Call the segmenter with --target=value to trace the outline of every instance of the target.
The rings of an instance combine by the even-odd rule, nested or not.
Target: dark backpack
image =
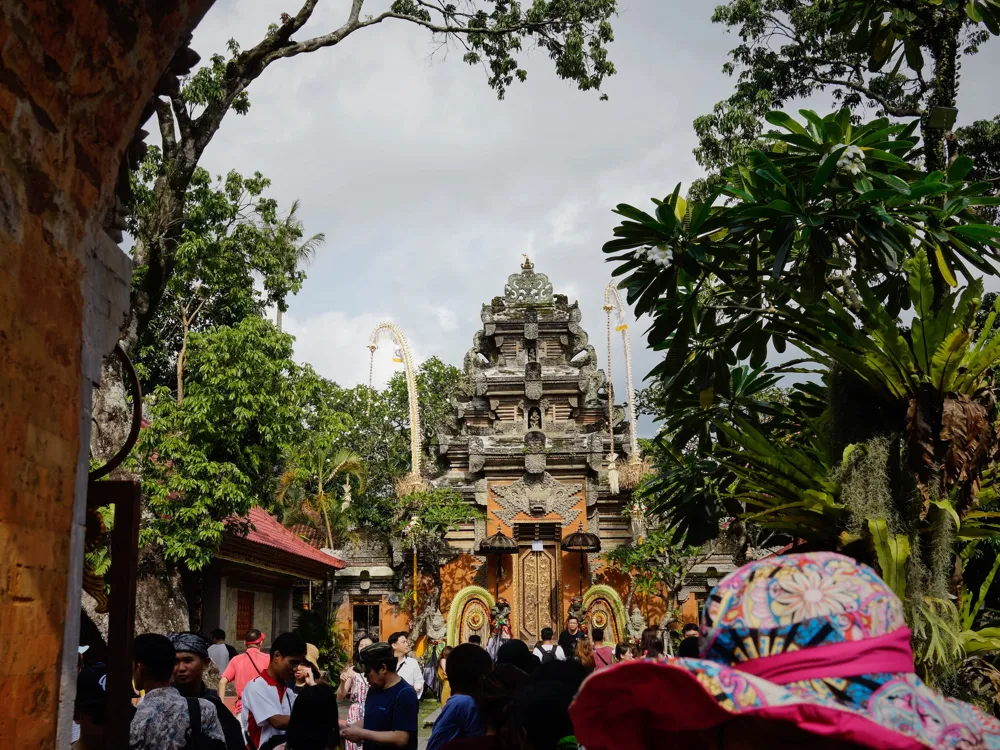
[[[547,651],[544,646],[538,646],[542,652],[541,664],[545,664],[557,659],[556,650],[558,646],[552,644]]]
[[[202,732],[201,710],[199,699],[195,698],[187,698],[190,726],[190,734],[186,746],[186,750],[227,750],[225,742],[205,736]]]

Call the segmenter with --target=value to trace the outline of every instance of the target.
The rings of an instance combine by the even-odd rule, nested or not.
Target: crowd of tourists
[[[872,569],[835,553],[810,553],[756,560],[726,577],[710,595],[699,625],[684,626],[673,656],[658,629],[648,628],[637,643],[606,644],[602,628],[585,629],[572,617],[558,637],[547,627],[536,645],[508,638],[492,654],[475,641],[444,649],[429,666],[434,685],[429,687],[405,633],[394,633],[382,643],[363,635],[335,686],[324,681],[318,667],[318,651],[293,632],[275,637],[269,654],[260,650],[266,636],[256,629],[246,634],[246,652],[236,655],[220,631],[208,639],[193,633],[137,636],[133,652],[133,683],[138,694],[130,731],[131,750],[381,750],[418,748],[418,712],[421,694],[435,692],[443,702],[426,744],[427,750],[651,750],[661,748],[748,750],[780,747],[969,750],[1000,749],[1000,721],[970,705],[941,695],[917,677],[901,601]],[[95,664],[79,672],[76,711],[79,733],[73,750],[103,750],[103,724],[107,707],[105,667]],[[205,671],[213,660],[223,670],[217,692],[205,687]],[[231,682],[237,695],[235,715],[223,700]],[[345,716],[338,716],[338,700],[351,702]]]

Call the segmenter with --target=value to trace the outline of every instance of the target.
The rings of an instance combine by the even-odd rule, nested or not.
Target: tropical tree
[[[735,93],[694,123],[701,143],[695,153],[700,163],[717,176],[757,148],[766,113],[820,92],[828,92],[855,113],[874,109],[880,116],[919,121],[927,172],[944,171],[956,153],[981,152],[988,141],[978,137],[986,123],[978,123],[951,133],[955,121],[962,57],[976,54],[989,38],[1000,33],[1000,13],[994,0],[911,2],[907,0],[832,0],[731,0],[717,7],[711,19],[736,32],[740,39],[723,70],[736,78]],[[718,184],[721,180],[718,176],[708,182]]]
[[[365,465],[357,454],[345,449],[335,447],[335,442],[326,435],[317,435],[309,437],[305,445],[295,447],[283,473],[278,481],[277,501],[281,506],[294,501],[301,508],[321,519],[326,535],[328,549],[335,549],[353,524],[349,512],[351,505],[351,476],[358,483],[358,491],[364,492]],[[338,478],[343,479],[342,489],[338,492],[335,483]]]
[[[946,173],[913,169],[915,123],[906,127],[879,120],[856,126],[844,111],[824,118],[803,111],[804,122],[772,112],[768,151],[756,151],[727,175],[727,204],[684,202],[677,189],[650,214],[622,205],[617,211],[627,218],[607,245],[637,313],[651,315],[650,345],[668,352],[660,369],[666,425],[682,425],[700,417],[712,426],[700,429],[715,439],[675,446],[683,460],[662,466],[651,505],[672,520],[697,503],[684,480],[690,466],[712,461],[725,477],[700,498],[718,510],[698,515],[702,532],[724,513],[869,560],[906,599],[924,667],[932,678],[953,667],[961,651],[958,617],[950,598],[961,593],[959,541],[994,534],[991,511],[979,507],[980,486],[995,472],[997,449],[994,369],[1000,359],[989,315],[980,335],[973,328],[983,291],[976,270],[995,275],[1000,229],[982,222],[978,211],[997,204],[987,184],[970,182],[971,159],[957,157]],[[763,409],[728,410],[741,359],[762,368],[772,347],[780,353],[792,346],[803,357],[763,371],[769,375],[798,371],[814,377]],[[691,412],[695,394],[700,411]]]
[[[308,238],[303,240],[304,234],[303,222],[297,216],[300,201],[294,200],[286,217],[273,230],[273,243],[279,247],[286,247],[291,249],[295,269],[301,268],[309,265],[315,256],[316,251],[325,241],[325,233],[317,233]],[[291,287],[283,293],[276,294],[276,326],[282,331],[282,318],[287,309],[287,303],[286,299],[288,292],[295,291]]]

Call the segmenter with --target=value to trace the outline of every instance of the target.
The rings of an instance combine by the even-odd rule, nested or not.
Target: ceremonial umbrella
[[[493,554],[497,555],[496,597],[499,597],[499,583],[502,576],[502,556],[506,554],[516,554],[518,546],[515,540],[498,530],[497,532],[484,540],[479,548],[479,553],[484,555]]]
[[[573,552],[579,552],[580,556],[580,594],[581,598],[583,594],[583,580],[585,572],[585,553],[595,553],[601,551],[601,543],[599,537],[595,534],[584,531],[581,523],[578,531],[570,534],[562,543],[561,548],[566,551]]]

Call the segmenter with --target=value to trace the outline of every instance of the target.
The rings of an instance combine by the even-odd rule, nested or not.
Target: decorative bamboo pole
[[[397,493],[402,497],[424,486],[421,474],[422,448],[422,438],[415,361],[409,344],[401,329],[391,322],[386,321],[378,324],[371,335],[368,347],[370,351],[370,369],[369,376],[368,409],[370,414],[373,385],[373,371],[374,355],[380,340],[388,338],[401,350],[407,384],[411,445],[411,473],[397,484]]]
[[[641,457],[637,437],[637,423],[635,409],[636,396],[633,384],[631,347],[627,324],[624,318],[624,309],[621,298],[614,282],[609,282],[605,289],[605,300],[604,309],[607,320],[608,346],[608,379],[611,383],[611,324],[612,312],[616,314],[617,324],[614,330],[621,333],[625,360],[626,390],[629,418],[629,436],[630,452],[629,461],[618,469],[620,486],[633,489],[651,469],[649,462]],[[609,387],[609,422],[612,422],[613,400],[613,389]],[[613,431],[612,434],[612,446],[610,460],[614,454]]]

